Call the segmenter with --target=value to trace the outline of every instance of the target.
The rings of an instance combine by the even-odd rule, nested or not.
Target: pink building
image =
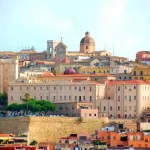
[[[136,61],[139,62],[145,60],[150,60],[150,51],[139,51],[136,55]]]

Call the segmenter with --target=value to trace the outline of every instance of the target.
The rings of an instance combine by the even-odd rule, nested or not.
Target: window
[[[127,96],[124,96],[124,99],[127,100]]]
[[[75,90],[77,90],[77,87],[75,87]]]
[[[134,89],[136,89],[136,86],[134,86]]]
[[[66,96],[64,96],[64,100],[66,100]]]
[[[129,106],[129,111],[131,111],[131,106]]]
[[[136,76],[136,71],[135,72],[134,70],[133,75]]]
[[[36,90],[36,87],[34,87],[34,90]]]
[[[110,111],[112,111],[112,106],[110,106]]]
[[[93,115],[96,116],[96,114]]]
[[[134,112],[136,112],[136,106],[134,106]]]
[[[127,72],[127,70],[124,70],[124,74],[128,73]]]
[[[85,90],[85,87],[82,88]]]
[[[118,91],[120,91],[120,86],[118,86]]]
[[[85,100],[85,96],[83,96],[83,100]]]
[[[34,99],[36,99],[36,96],[34,96]]]
[[[42,100],[42,96],[40,96],[40,100]]]
[[[49,87],[45,88],[48,90],[49,90]]]
[[[62,90],[62,87],[60,87],[60,90]]]
[[[81,96],[79,96],[79,101],[81,101]]]
[[[120,111],[120,106],[118,106],[118,111]]]
[[[136,96],[134,96],[134,100],[136,100]]]
[[[90,96],[90,101],[92,101],[92,96]]]
[[[13,101],[13,96],[11,96],[11,100]]]
[[[129,96],[129,101],[131,101],[131,96]]]
[[[56,87],[54,87],[54,90],[56,90]]]
[[[118,96],[118,101],[120,101],[120,96]]]
[[[127,86],[125,86],[125,89],[127,89]]]
[[[106,108],[104,105],[104,110],[105,112]]]
[[[62,96],[60,96],[60,100],[62,100]]]
[[[69,90],[71,90],[71,86],[69,86]]]
[[[81,87],[79,87],[79,91],[81,91]]]
[[[20,87],[20,90],[22,90],[22,87]]]
[[[42,87],[40,87],[40,90],[42,90]]]
[[[13,87],[11,87],[11,90],[13,90]]]
[[[90,91],[92,91],[92,88],[90,86]]]
[[[53,96],[53,101],[55,101],[55,96]]]
[[[140,77],[141,81],[143,78],[144,77]]]
[[[77,100],[77,96],[75,96],[75,100]]]
[[[26,87],[26,90],[29,90],[29,87]]]
[[[69,96],[69,100],[71,100],[71,96]]]
[[[108,97],[108,100],[110,100],[110,97]]]
[[[86,49],[88,49],[88,46],[86,46]]]
[[[47,101],[49,98],[47,95],[46,97]]]
[[[140,75],[143,76],[143,71],[140,71]]]
[[[20,96],[20,100],[22,100],[22,96]]]
[[[91,113],[88,115],[91,116]]]

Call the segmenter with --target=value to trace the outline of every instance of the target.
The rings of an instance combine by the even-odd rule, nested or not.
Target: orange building
[[[108,146],[112,147],[116,147],[120,146],[124,147],[127,146],[131,146],[135,148],[150,148],[150,135],[144,135],[144,133],[142,132],[134,132],[124,133],[120,133],[109,131],[98,131],[98,137],[100,141],[104,141],[106,142]]]

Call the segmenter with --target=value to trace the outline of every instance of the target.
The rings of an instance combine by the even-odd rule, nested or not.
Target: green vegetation
[[[0,105],[5,106],[7,106],[7,95],[5,94],[0,93]]]
[[[143,130],[143,132],[150,132],[150,130]]]
[[[83,118],[81,117],[80,116],[77,120],[77,123],[79,123],[83,122]]]
[[[93,141],[93,144],[96,145],[106,145],[106,142],[102,142],[97,140],[98,141]]]
[[[31,146],[35,146],[37,143],[36,139],[35,141],[34,139],[30,144]]]
[[[41,112],[45,112],[45,113],[49,111],[54,111],[56,110],[56,106],[50,102],[46,100],[37,100],[29,98],[31,99],[26,102],[22,104],[19,104],[15,103],[11,104],[4,109],[7,111],[18,112],[23,111],[24,113],[24,114],[26,113],[27,115],[29,111],[33,113]]]

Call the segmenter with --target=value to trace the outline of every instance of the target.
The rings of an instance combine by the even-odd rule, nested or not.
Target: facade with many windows
[[[23,83],[19,82],[11,83],[9,84],[8,103],[8,104],[15,103],[22,103],[22,98],[24,98],[25,93],[29,93],[32,98],[39,100],[48,100],[52,102],[53,103],[57,103],[76,102],[91,102],[95,108],[96,106],[96,100],[100,97],[104,97],[104,95],[105,85],[94,81],[85,80],[79,81],[81,80],[66,81],[62,80],[64,81],[58,81],[60,82],[53,81],[50,83],[43,83],[45,82],[37,83],[33,83],[30,81],[27,83]]]
[[[80,78],[68,81],[64,80],[47,82],[38,81],[34,82],[29,80],[23,83],[21,82],[10,83],[8,90],[8,104],[15,103],[22,103],[22,98],[24,98],[25,93],[29,93],[32,98],[39,100],[47,100],[53,103],[57,104],[79,102],[88,102],[92,103],[94,109],[98,109],[98,116],[104,116],[120,118],[129,118],[142,117],[143,112],[150,106],[150,82],[142,80],[113,81],[108,81],[104,84],[86,79],[78,79]]]
[[[121,118],[133,118],[138,116],[142,116],[142,112],[149,107],[150,107],[150,82],[146,81],[138,80],[129,80],[127,81],[109,81],[107,84],[105,98],[100,100],[97,100],[96,103],[99,113],[100,116],[104,115],[112,117]]]

